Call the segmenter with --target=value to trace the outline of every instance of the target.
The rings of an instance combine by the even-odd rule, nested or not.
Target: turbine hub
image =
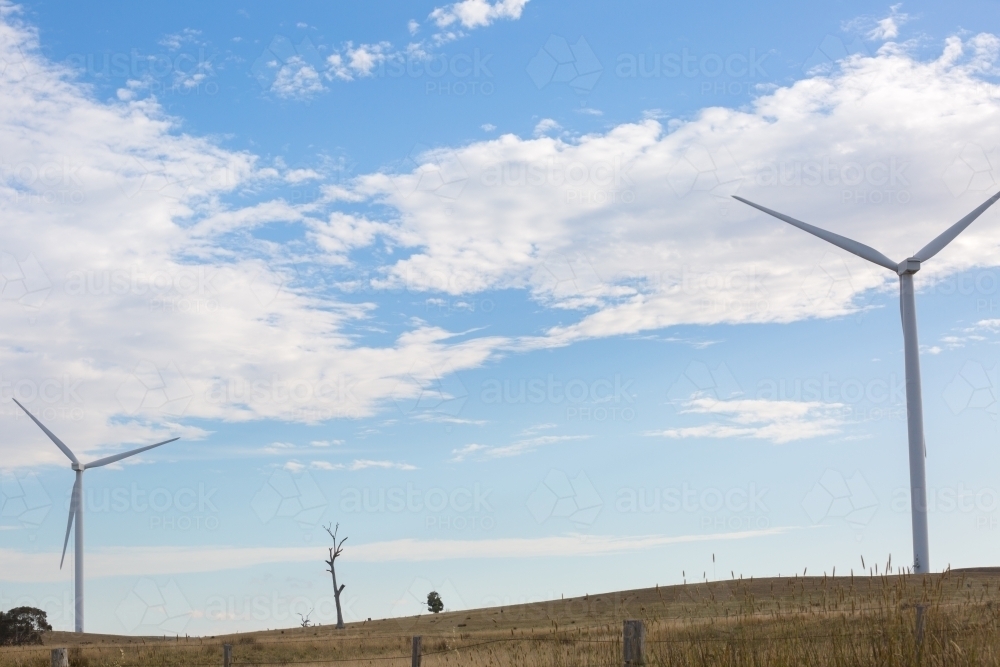
[[[921,263],[919,259],[911,257],[899,263],[897,270],[898,275],[910,274],[911,275],[919,271]]]
[[[84,469],[82,464],[78,463],[71,463],[71,468],[75,471],[81,471]]]

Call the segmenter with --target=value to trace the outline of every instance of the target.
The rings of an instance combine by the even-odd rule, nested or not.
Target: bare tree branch
[[[339,530],[339,523],[335,525],[328,524],[325,529],[332,539],[334,546],[328,548],[328,552],[329,558],[325,561],[332,578],[337,612],[337,629],[341,629],[345,628],[343,619],[340,600],[340,596],[345,587],[344,583],[338,586],[335,570],[335,559],[342,554],[343,548],[343,544],[347,538],[346,536],[338,541],[337,534]]]

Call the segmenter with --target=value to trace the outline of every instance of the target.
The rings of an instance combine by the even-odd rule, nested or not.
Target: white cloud
[[[486,123],[486,124],[481,125],[481,129],[486,132],[491,132],[495,130],[496,130],[496,126],[490,123]]]
[[[170,50],[173,51],[178,49],[185,44],[192,43],[197,43],[201,34],[200,30],[190,28],[186,28],[179,32],[168,34],[161,39],[159,43]]]
[[[484,460],[513,457],[534,451],[541,447],[571,441],[583,440],[592,437],[587,435],[557,435],[541,436],[535,435],[535,431],[530,430],[523,433],[524,437],[508,445],[500,446],[489,446],[476,443],[467,445],[461,448],[452,450],[451,462],[461,462],[473,456],[480,460]]]
[[[546,135],[552,131],[561,130],[562,126],[556,121],[550,118],[544,118],[537,123],[534,129],[533,134],[537,137]]]
[[[368,317],[371,305],[342,303],[311,291],[296,270],[302,259],[280,245],[252,238],[251,229],[291,221],[305,223],[326,261],[374,238],[381,224],[359,219],[311,218],[313,208],[257,198],[258,186],[279,182],[280,174],[249,153],[226,150],[207,140],[183,133],[153,100],[101,103],[66,70],[41,56],[35,32],[8,13],[0,21],[0,58],[9,64],[0,75],[0,140],[5,165],[25,165],[23,170],[0,169],[0,194],[8,220],[3,226],[0,262],[10,297],[0,301],[0,364],[5,378],[28,387],[58,387],[56,405],[37,394],[25,403],[84,460],[127,444],[144,444],[180,434],[186,439],[204,437],[206,430],[184,424],[183,419],[227,420],[278,419],[313,423],[375,414],[401,384],[412,390],[438,378],[411,371],[417,361],[438,368],[467,369],[488,360],[503,340],[494,336],[454,342],[449,332],[417,322],[386,347],[364,347],[343,330]],[[6,389],[0,417],[4,423],[0,457],[4,467],[65,463],[64,457],[11,403]],[[63,416],[53,405],[79,411],[79,418]],[[45,169],[46,181],[20,176]],[[262,356],[260,349],[283,351]]]
[[[707,108],[691,121],[671,121],[666,128],[652,118],[576,139],[505,136],[425,153],[411,172],[363,174],[345,188],[354,196],[394,207],[392,239],[415,250],[387,267],[383,286],[397,285],[461,295],[491,289],[527,289],[539,303],[581,312],[580,320],[550,329],[544,336],[520,341],[521,349],[690,324],[777,322],[844,315],[864,307],[856,298],[867,290],[894,289],[895,275],[831,248],[815,238],[730,199],[733,193],[869,244],[893,257],[904,258],[987,198],[988,192],[960,187],[957,198],[943,176],[972,136],[988,153],[1000,145],[1000,101],[978,76],[995,57],[993,36],[978,35],[964,41],[950,38],[940,59],[920,61],[897,49],[845,60],[828,75],[815,75],[757,98],[748,109]],[[917,283],[924,286],[958,270],[997,262],[991,249],[1000,243],[999,207],[988,212],[946,250],[923,266]],[[445,199],[423,185],[434,174],[443,179],[449,164],[461,165],[465,181],[460,196]],[[831,251],[845,270],[815,273]]]
[[[528,0],[499,0],[492,4],[484,0],[465,0],[436,9],[427,17],[439,28],[445,29],[430,37],[430,44],[423,40],[408,44],[405,49],[395,48],[391,42],[385,41],[354,46],[352,42],[348,42],[340,49],[326,58],[327,68],[326,74],[328,78],[348,81],[371,76],[377,68],[389,61],[428,60],[432,57],[432,46],[438,46],[465,36],[460,28],[473,29],[487,26],[499,19],[519,19],[524,6]],[[420,30],[420,23],[411,19],[407,24],[408,33],[414,37]]]
[[[970,343],[975,343],[988,340],[990,336],[994,336],[1000,332],[1000,319],[991,318],[978,321],[971,326],[959,328],[952,334],[941,337],[941,344],[947,349],[959,349]],[[933,355],[938,353],[943,349],[939,346],[933,346],[930,351]]]
[[[452,451],[452,457],[450,460],[453,462],[459,462],[463,461],[471,455],[489,448],[485,445],[473,443],[460,448],[454,449]]]
[[[345,562],[368,563],[403,562],[427,562],[458,559],[541,558],[627,553],[676,544],[703,542],[719,542],[770,537],[791,532],[792,527],[774,527],[769,529],[683,535],[651,535],[629,536],[570,535],[535,538],[501,538],[477,540],[426,540],[404,539],[355,545],[343,552]],[[159,547],[121,547],[97,549],[88,552],[88,577],[144,576],[236,570],[263,564],[312,562],[316,560],[315,547]],[[70,581],[72,573],[58,568],[59,552],[30,552],[0,548],[0,557],[7,566],[0,574],[0,581],[33,582]]]
[[[276,94],[283,98],[302,99],[309,98],[325,89],[318,71],[311,65],[298,56],[292,56],[279,69],[271,88]]]
[[[314,447],[328,447],[332,445],[339,445],[344,444],[344,440],[315,440],[310,442],[309,444]]]
[[[707,415],[721,418],[722,422],[690,427],[674,428],[645,433],[649,435],[678,439],[685,438],[749,438],[766,440],[778,444],[838,433],[843,425],[843,404],[835,403],[750,399],[718,400],[706,397],[699,397],[683,402],[681,414]]]
[[[457,23],[465,28],[472,29],[487,26],[500,19],[516,20],[520,18],[522,11],[528,0],[497,0],[491,4],[488,0],[462,0],[462,1],[434,9],[429,16],[439,28],[447,28]]]
[[[417,467],[407,463],[382,460],[355,460],[350,464],[349,469],[355,471],[372,468],[383,469],[393,469],[409,471],[418,469]]]
[[[895,4],[890,9],[890,15],[876,22],[876,27],[870,30],[867,36],[873,40],[885,40],[894,39],[899,36],[899,27],[909,19],[909,15],[898,11],[902,4]]]
[[[318,460],[310,462],[310,468],[314,469],[327,471],[340,470],[346,467],[342,464],[336,464],[326,461]]]
[[[356,47],[349,41],[341,52],[333,54],[326,59],[329,69],[328,76],[347,81],[353,80],[357,77],[367,77],[372,75],[375,69],[389,58],[398,57],[392,50],[392,46],[388,41],[374,44],[361,44]]]
[[[342,264],[348,263],[348,253],[353,249],[371,245],[378,235],[395,236],[395,229],[390,225],[339,212],[333,212],[326,221],[310,220],[308,238],[325,253],[327,258],[331,263]]]

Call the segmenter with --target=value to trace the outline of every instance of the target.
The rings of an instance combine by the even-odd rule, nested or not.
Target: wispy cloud
[[[477,443],[470,444],[460,448],[452,450],[451,462],[460,462],[472,457],[482,460],[512,457],[534,451],[541,447],[565,442],[583,440],[592,437],[588,435],[548,435],[540,436],[526,437],[504,446],[489,446]]]
[[[836,403],[750,399],[722,400],[703,397],[684,402],[681,414],[709,415],[722,419],[721,423],[716,423],[646,432],[645,435],[678,439],[687,438],[749,438],[766,440],[779,444],[838,433],[843,425],[842,412],[844,405]]]
[[[372,468],[384,469],[413,470],[417,470],[416,466],[406,463],[383,460],[354,460],[348,467],[348,469],[354,471]]]
[[[481,451],[488,449],[489,448],[485,445],[474,443],[455,449],[452,450],[452,457],[449,461],[456,462],[461,462]]]
[[[774,527],[768,529],[707,534],[618,536],[572,535],[535,538],[505,538],[474,540],[429,540],[403,539],[355,545],[343,553],[344,561],[357,563],[424,562],[461,559],[536,558],[615,554],[642,551],[668,545],[701,542],[721,542],[770,537],[791,532],[795,527]],[[158,547],[118,547],[88,552],[88,577],[145,576],[235,570],[263,564],[312,562],[317,559],[314,547]],[[0,548],[0,558],[5,564],[0,581],[23,582],[70,581],[72,572],[58,569],[59,552],[30,552]]]
[[[910,20],[910,15],[900,11],[902,3],[890,6],[888,16],[879,17],[874,15],[864,14],[843,23],[842,28],[845,32],[857,35],[862,35],[867,39],[873,41],[884,41],[898,38],[901,26]]]
[[[359,471],[374,468],[387,470],[391,469],[408,471],[417,470],[416,466],[403,462],[384,460],[357,459],[350,463],[335,463],[323,460],[314,460],[309,463],[308,467],[315,470],[332,471],[342,470],[351,471]],[[307,466],[296,461],[291,461],[283,467],[292,472],[298,472],[304,470]]]
[[[940,337],[940,346],[932,346],[926,349],[927,353],[936,354],[941,352],[942,348],[951,350],[965,347],[967,344],[986,341],[1000,333],[1000,319],[982,319],[970,326],[957,329],[951,334]]]

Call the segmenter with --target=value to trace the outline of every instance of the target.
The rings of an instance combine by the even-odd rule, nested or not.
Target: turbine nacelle
[[[900,262],[896,270],[898,275],[902,276],[907,274],[912,275],[920,270],[921,260],[914,257],[911,257]]]

